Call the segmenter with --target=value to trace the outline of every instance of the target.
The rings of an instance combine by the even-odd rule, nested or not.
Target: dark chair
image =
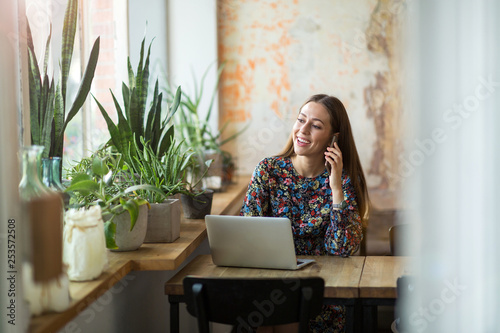
[[[262,326],[286,324],[296,322],[300,323],[299,332],[308,332],[308,320],[313,318],[320,313],[323,300],[324,282],[323,278],[257,278],[253,279],[243,278],[230,279],[226,278],[204,278],[188,276],[183,280],[184,293],[188,312],[198,319],[199,333],[209,333],[209,322],[213,322],[232,325],[234,326],[233,332],[253,332],[256,327]]]
[[[408,237],[411,233],[411,228],[412,228],[411,224],[398,224],[400,225],[395,225],[389,228],[389,233],[390,249],[391,255],[396,255],[401,256],[410,255],[410,254],[404,245],[404,241],[405,237]]]

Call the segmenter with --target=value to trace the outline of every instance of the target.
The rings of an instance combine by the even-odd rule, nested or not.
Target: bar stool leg
[[[363,325],[363,308],[360,300],[355,298],[353,308],[353,323],[352,328],[353,332],[358,333],[362,333]]]
[[[174,296],[170,295],[168,299],[169,299],[170,307],[170,332],[173,333],[179,333],[180,329],[179,324],[179,300]]]
[[[377,307],[376,305],[364,305],[363,308],[363,332],[376,332],[378,324]]]

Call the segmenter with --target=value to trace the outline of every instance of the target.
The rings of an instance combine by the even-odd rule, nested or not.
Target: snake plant
[[[62,43],[60,63],[60,78],[56,84],[47,72],[50,48],[51,32],[49,34],[46,44],[43,65],[43,72],[40,71],[37,58],[35,54],[32,36],[29,24],[27,26],[27,37],[29,69],[28,73],[30,105],[30,120],[31,140],[32,144],[44,146],[42,157],[63,157],[64,133],[68,124],[80,110],[88,95],[93,79],[99,54],[100,37],[95,41],[81,82],[76,97],[72,103],[67,102],[67,85],[73,52],[78,11],[78,0],[69,0],[65,12],[62,36]]]
[[[142,39],[140,58],[136,73],[132,69],[129,57],[128,60],[128,70],[129,86],[122,82],[123,109],[120,105],[115,95],[111,92],[118,117],[118,124],[114,123],[108,113],[95,97],[94,98],[106,122],[111,139],[110,144],[115,147],[117,151],[121,153],[128,164],[133,165],[137,155],[143,151],[143,144],[140,140],[141,136],[147,142],[160,159],[167,152],[174,136],[174,127],[171,123],[171,119],[179,106],[182,88],[178,87],[166,114],[162,119],[161,109],[163,94],[158,92],[158,80],[156,80],[151,106],[147,109],[146,103],[148,98],[149,80],[149,63],[151,44],[149,46],[147,55],[144,60],[144,49],[145,39]]]

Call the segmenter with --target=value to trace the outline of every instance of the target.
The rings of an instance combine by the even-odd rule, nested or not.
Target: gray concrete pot
[[[165,243],[173,242],[180,237],[180,222],[181,204],[179,199],[168,199],[161,203],[155,203],[151,204],[151,207],[148,212],[148,222],[146,236],[144,242]]]
[[[148,216],[148,205],[141,205],[139,208],[139,213],[137,221],[133,229],[130,232],[130,216],[128,211],[114,217],[113,222],[116,223],[116,230],[115,241],[118,248],[110,251],[133,251],[138,249],[143,243],[146,235]]]

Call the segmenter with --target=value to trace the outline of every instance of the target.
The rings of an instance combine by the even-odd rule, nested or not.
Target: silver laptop
[[[295,270],[315,261],[312,259],[296,259],[291,224],[289,218],[267,217],[252,217],[217,215],[207,215],[205,219],[209,243],[214,264],[218,266],[228,266]]]

